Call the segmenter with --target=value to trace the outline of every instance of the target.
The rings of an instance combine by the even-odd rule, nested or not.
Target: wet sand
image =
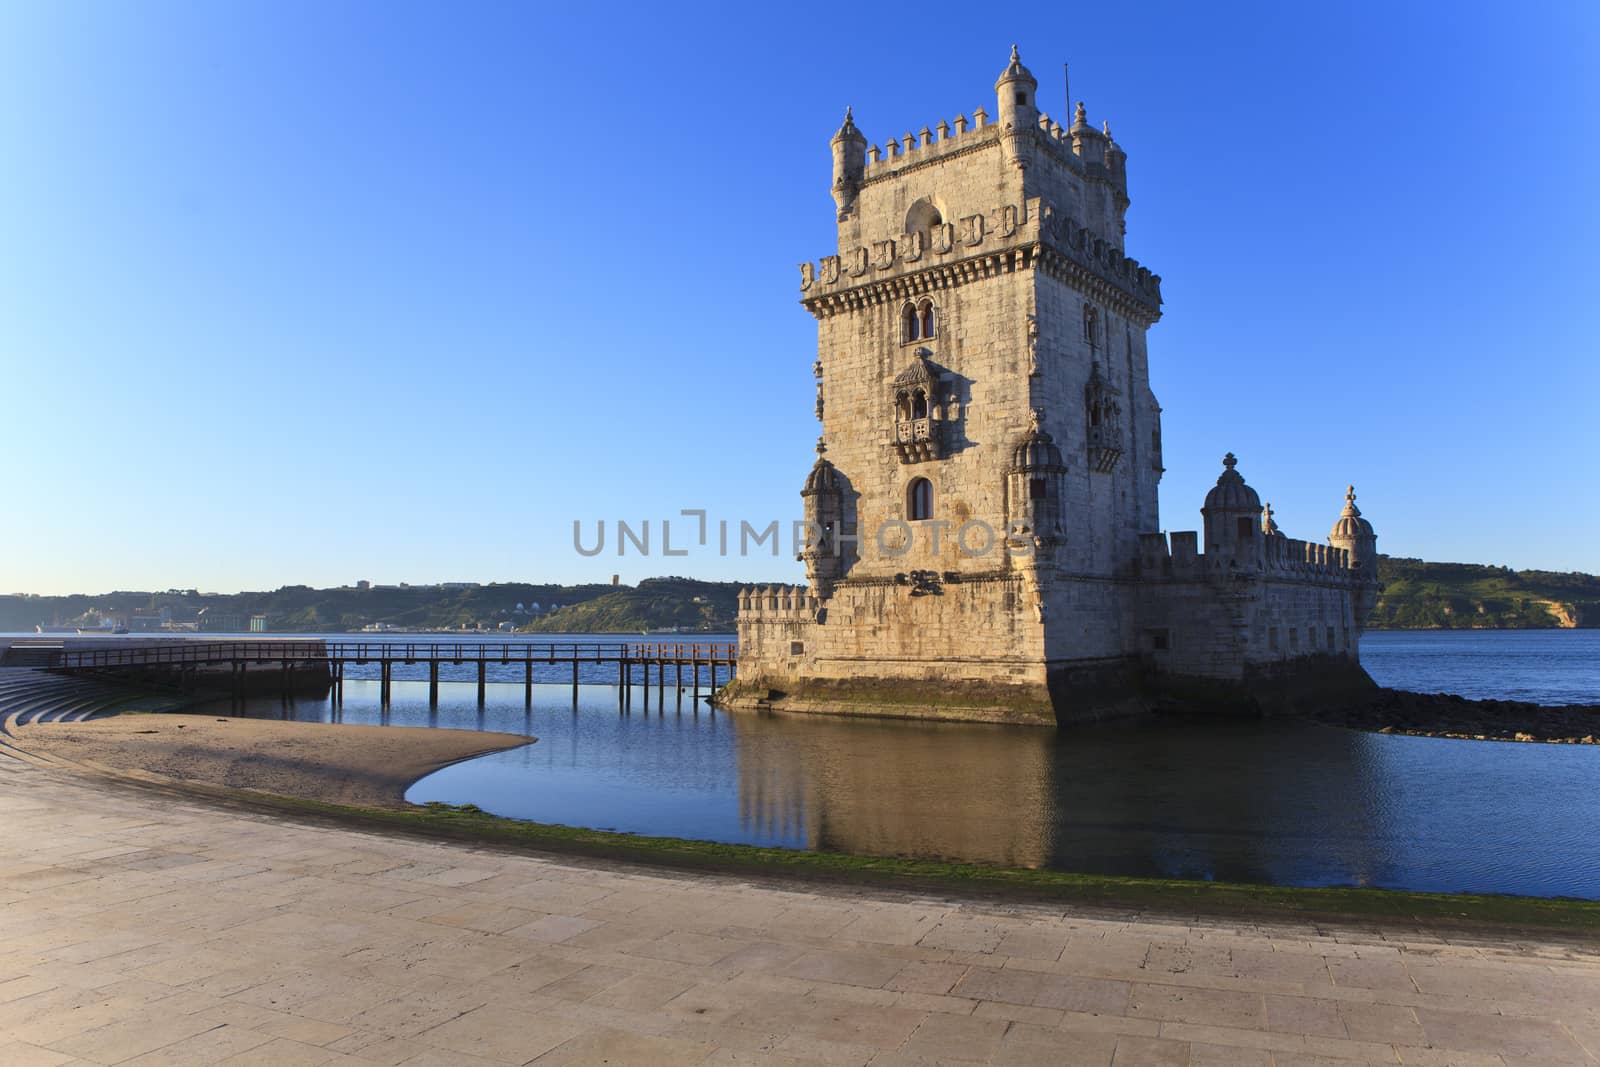
[[[418,779],[439,768],[466,758],[528,744],[533,739],[508,733],[293,722],[171,713],[124,716],[84,722],[35,724],[17,729],[18,746],[43,755],[125,771],[143,771],[173,779],[367,807],[404,807],[404,791]]]

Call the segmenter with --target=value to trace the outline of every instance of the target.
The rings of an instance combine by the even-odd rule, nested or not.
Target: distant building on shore
[[[200,609],[197,618],[196,628],[199,632],[218,633],[259,633],[268,631],[267,616],[263,614],[246,614],[237,612],[221,611],[211,607]]]
[[[1128,157],[1106,126],[1092,127],[1081,102],[1066,126],[1039,111],[1036,80],[1014,51],[996,86],[995,115],[980,109],[871,148],[848,112],[831,142],[838,251],[801,266],[801,303],[818,320],[815,413],[821,425],[817,458],[800,492],[810,535],[802,552],[810,586],[742,590],[739,600],[740,673],[722,697],[731,705],[1045,723],[1133,712],[1159,705],[1275,706],[1372,685],[1358,663],[1358,639],[1376,597],[1376,537],[1349,490],[1327,543],[1288,539],[1229,456],[1201,510],[1203,531],[1162,533],[1156,490],[1164,472],[1160,407],[1150,387],[1146,333],[1161,317],[1161,278],[1124,254]]]

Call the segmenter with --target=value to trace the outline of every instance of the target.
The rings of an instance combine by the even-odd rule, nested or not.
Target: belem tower
[[[1230,455],[1202,507],[1202,531],[1160,533],[1157,490],[1163,471],[1160,407],[1149,385],[1147,331],[1161,317],[1161,278],[1124,254],[1128,158],[1107,127],[1090,126],[1081,102],[1068,128],[1038,110],[1036,81],[1014,52],[997,82],[994,116],[981,109],[870,147],[849,114],[831,141],[839,252],[801,266],[801,304],[818,319],[817,391],[818,457],[803,485],[808,586],[747,589],[739,595],[739,677],[720,698],[728,706],[1042,723],[1133,713],[1162,705],[1261,709],[1372,685],[1356,659],[1360,632],[1376,598],[1376,538],[1350,492],[1325,544],[1285,537]]]

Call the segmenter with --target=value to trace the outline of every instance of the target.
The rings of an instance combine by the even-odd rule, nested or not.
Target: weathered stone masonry
[[[1089,125],[1081,102],[1068,129],[1037,110],[1036,82],[1014,52],[998,83],[995,119],[982,109],[869,149],[850,112],[832,141],[838,253],[801,266],[802,305],[818,319],[817,395],[818,458],[800,494],[816,539],[803,551],[810,587],[747,590],[740,596],[740,678],[722,694],[727,705],[1044,723],[1138,711],[1158,702],[1257,705],[1293,699],[1308,687],[1368,683],[1356,660],[1358,637],[1375,595],[1375,536],[1350,495],[1327,545],[1287,539],[1236,470],[1232,455],[1203,509],[1204,533],[1160,534],[1157,488],[1163,471],[1159,406],[1149,384],[1146,332],[1161,316],[1161,279],[1124,254],[1128,157],[1109,132]]]

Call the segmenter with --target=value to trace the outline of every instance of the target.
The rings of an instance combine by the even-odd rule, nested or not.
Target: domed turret
[[[1055,444],[1052,437],[1035,420],[1029,430],[1013,450],[1011,471],[1056,470],[1063,469],[1063,460],[1061,451]]]
[[[1253,520],[1262,513],[1262,506],[1259,496],[1235,469],[1237,458],[1230,452],[1223,459],[1225,470],[1218,480],[1216,486],[1208,493],[1202,510],[1203,514],[1215,511],[1242,512],[1249,514]]]
[[[1261,522],[1262,506],[1259,496],[1235,469],[1237,458],[1230,452],[1223,459],[1225,470],[1207,496],[1201,510],[1204,518],[1206,554],[1217,566],[1259,566],[1261,562],[1261,539],[1258,535]]]
[[[839,476],[835,467],[825,458],[819,456],[807,477],[801,492],[802,497],[816,496],[821,493],[837,493],[839,489]]]
[[[823,454],[827,448],[820,437],[817,443],[818,457],[806,479],[802,492],[804,517],[807,524],[806,542],[799,555],[805,564],[809,581],[818,596],[831,596],[832,584],[841,577],[847,568],[842,552],[840,535],[844,528],[845,479]]]
[[[1371,523],[1362,516],[1355,503],[1354,486],[1347,486],[1345,503],[1340,516],[1331,529],[1328,539],[1332,547],[1349,551],[1350,568],[1356,571],[1361,582],[1355,606],[1357,627],[1362,625],[1375,606],[1378,587],[1376,536]]]
[[[1052,438],[1042,427],[1042,411],[1031,412],[1029,428],[1013,448],[1011,464],[1007,474],[1007,512],[1008,538],[1030,540],[1037,546],[1054,545],[1062,540],[1061,513],[1065,467],[1061,451]]]
[[[1376,537],[1371,523],[1363,517],[1355,504],[1355,495],[1353,485],[1347,486],[1346,502],[1342,510],[1340,519],[1335,522],[1329,534],[1329,541],[1338,542],[1345,540]]]

